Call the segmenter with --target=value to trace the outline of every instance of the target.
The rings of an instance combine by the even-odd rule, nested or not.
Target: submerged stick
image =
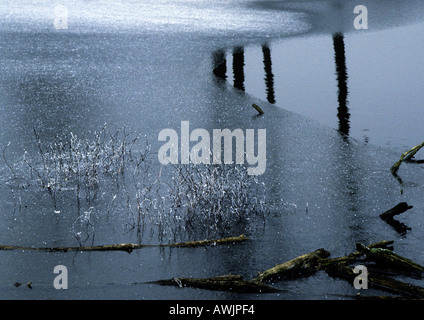
[[[260,115],[264,114],[264,111],[257,105],[253,103],[252,106],[253,107],[257,110],[259,114],[262,114]]]
[[[423,146],[424,148],[424,142],[414,147],[408,151],[402,154],[399,161],[398,161],[392,166],[390,170],[392,173],[392,174],[396,176],[400,165],[404,161],[410,160]]]
[[[136,249],[152,247],[197,247],[209,245],[218,245],[233,244],[243,242],[249,239],[243,234],[236,237],[231,237],[219,239],[211,240],[203,240],[182,242],[178,243],[160,244],[136,244],[130,243],[118,244],[78,247],[30,247],[24,246],[4,245],[0,245],[0,250],[27,250],[49,252],[56,252],[79,251],[124,251],[129,253]]]

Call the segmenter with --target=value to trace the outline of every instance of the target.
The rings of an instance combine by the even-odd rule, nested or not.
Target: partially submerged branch
[[[396,215],[402,214],[403,213],[412,208],[414,207],[409,205],[405,202],[401,202],[394,207],[380,214],[380,217],[384,220],[392,218]]]
[[[420,274],[424,273],[424,267],[407,258],[401,256],[397,254],[390,250],[378,248],[369,248],[359,243],[356,246],[358,251],[365,254],[369,260],[373,261],[382,265],[386,267],[393,268],[397,268],[401,270],[408,271]]]
[[[158,245],[156,246],[167,247],[193,247],[211,245],[220,245],[231,244],[240,243],[245,241],[249,238],[243,234],[238,236],[219,239],[213,240],[205,240],[193,241],[174,243]]]
[[[166,285],[182,287],[191,287],[205,289],[209,290],[230,291],[248,293],[263,293],[278,292],[279,290],[270,286],[266,285],[262,283],[251,280],[245,280],[239,275],[233,275],[229,275],[219,276],[207,278],[175,278],[164,280],[155,281],[153,282],[162,285]]]
[[[392,174],[396,176],[399,168],[403,161],[407,161],[411,159],[424,145],[424,142],[414,147],[408,151],[402,154],[399,160],[392,166],[390,170],[391,170]]]
[[[207,278],[176,278],[154,281],[153,283],[164,285],[171,285],[181,287],[192,287],[210,290],[265,293],[278,291],[278,289],[266,285],[267,282],[310,275],[317,271],[326,271],[330,276],[345,279],[352,282],[357,275],[353,272],[353,268],[349,266],[365,255],[365,261],[378,261],[380,266],[387,267],[397,267],[418,273],[422,273],[424,268],[411,260],[400,256],[392,252],[392,247],[393,241],[380,241],[367,246],[357,244],[357,251],[343,257],[333,258],[328,258],[331,254],[322,248],[303,255],[269,269],[261,273],[256,277],[251,280],[245,280],[239,275],[229,275]],[[371,276],[368,276],[368,280],[373,287],[382,290],[405,296],[419,298],[424,298],[424,288],[387,277],[373,272]]]
[[[409,206],[406,202],[402,202],[400,203],[394,207],[380,214],[380,218],[387,223],[393,227],[398,233],[402,234],[402,235],[406,233],[406,231],[411,230],[411,228],[393,218],[396,215],[402,214],[403,213],[412,208],[413,208],[413,206]]]
[[[258,274],[258,276],[253,279],[254,281],[263,282],[277,281],[282,279],[306,276],[310,275],[317,271],[323,270],[329,266],[335,264],[345,264],[354,262],[364,254],[358,251],[342,257],[334,258],[329,258],[330,254],[331,253],[322,248],[300,256],[284,263],[275,266],[263,272]],[[390,246],[394,241],[381,241],[376,243],[371,244],[366,248],[373,249],[377,248],[390,250]]]
[[[334,258],[330,258],[326,259],[325,263],[322,263],[322,266],[329,266],[333,264],[347,264],[352,263],[356,261],[362,256],[363,256],[363,253],[359,251],[355,251],[346,256]],[[393,250],[392,244],[395,242],[393,241],[384,240],[382,241],[370,244],[367,248],[371,249],[378,248],[390,250]]]
[[[260,115],[263,115],[264,113],[264,111],[257,105],[253,103],[252,106],[252,107],[256,109]]]
[[[124,251],[129,253],[136,249],[151,247],[197,247],[211,245],[220,245],[240,243],[249,239],[244,235],[239,236],[212,240],[203,240],[183,242],[175,243],[151,245],[152,244],[136,244],[130,243],[106,245],[92,246],[64,247],[31,247],[8,245],[0,245],[0,250],[30,250],[34,251],[55,252],[82,251]]]
[[[310,253],[305,254],[284,263],[275,266],[263,272],[258,274],[259,275],[252,280],[259,282],[267,282],[280,279],[284,277],[295,277],[304,275],[308,275],[316,271],[320,268],[322,260],[330,256],[329,252],[321,248]]]
[[[370,287],[381,290],[397,294],[405,295],[410,297],[419,298],[424,298],[424,288],[419,286],[404,282],[398,280],[368,272],[367,279]],[[351,267],[341,264],[333,264],[327,268],[326,267],[326,272],[332,277],[342,278],[352,283],[357,275],[353,271]]]

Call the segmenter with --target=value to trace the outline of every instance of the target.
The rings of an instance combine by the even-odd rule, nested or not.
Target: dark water
[[[107,123],[142,136],[132,151],[143,151],[145,138],[151,143],[152,164],[148,171],[153,177],[160,171],[158,133],[165,128],[180,130],[181,121],[188,120],[191,128],[218,129],[267,129],[267,161],[265,173],[257,178],[266,185],[266,204],[270,211],[265,224],[255,220],[244,229],[251,239],[240,245],[202,248],[152,248],[137,250],[130,254],[119,252],[51,253],[27,251],[0,251],[0,298],[8,299],[344,299],[357,293],[352,285],[320,273],[305,279],[276,283],[281,293],[261,295],[163,287],[146,282],[183,276],[207,277],[231,273],[251,278],[260,271],[323,246],[336,257],[351,252],[357,242],[368,243],[385,239],[395,240],[395,251],[422,264],[422,185],[423,167],[407,164],[401,166],[402,187],[388,170],[404,149],[422,141],[419,109],[422,93],[420,52],[422,29],[417,12],[421,5],[418,1],[395,1],[391,10],[377,0],[367,3],[376,15],[370,22],[370,32],[353,32],[348,22],[333,30],[335,18],[342,19],[336,1],[296,2],[239,2],[223,3],[162,1],[142,4],[113,5],[102,2],[74,2],[68,6],[79,15],[70,16],[68,30],[54,30],[50,8],[34,0],[31,4],[15,2],[0,5],[2,21],[0,37],[1,113],[0,145],[6,146],[1,172],[0,243],[33,246],[77,246],[74,221],[85,212],[90,212],[95,231],[84,244],[106,244],[138,241],[136,232],[127,228],[134,214],[125,203],[125,190],[134,197],[134,182],[126,180],[117,185],[107,179],[100,185],[97,199],[77,204],[74,190],[58,192],[55,204],[49,193],[32,185],[24,188],[11,178],[11,163],[16,175],[23,176],[28,169],[21,160],[25,149],[30,160],[36,159],[38,151],[33,129],[35,125],[46,143],[71,132],[81,137],[87,137]],[[402,200],[415,207],[400,219],[412,229],[400,235],[377,216]],[[53,268],[60,264],[68,266],[69,290],[55,290]],[[258,118],[251,103],[259,104],[266,114]],[[146,233],[142,242],[157,243],[159,239]],[[30,282],[33,288],[12,286],[16,282]],[[164,169],[162,180],[170,179],[169,166]],[[394,129],[390,137],[379,125]],[[396,101],[403,101],[404,108],[398,108]],[[113,194],[118,194],[118,202],[113,202]]]

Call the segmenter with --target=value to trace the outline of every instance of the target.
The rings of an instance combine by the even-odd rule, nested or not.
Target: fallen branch
[[[253,279],[253,281],[260,282],[267,282],[280,279],[284,277],[293,277],[297,276],[308,275],[320,269],[322,260],[330,256],[329,252],[323,249],[318,249],[310,253],[302,255],[296,258],[286,262],[282,264],[279,264],[261,273]]]
[[[378,248],[369,248],[359,243],[357,243],[356,247],[358,251],[364,253],[368,259],[382,265],[383,266],[395,268],[402,270],[419,274],[422,274],[424,271],[424,267],[407,258],[401,256],[397,254],[390,250]]]
[[[416,298],[424,298],[424,288],[419,286],[397,280],[379,275],[376,275],[368,272],[367,279],[370,287],[381,290],[386,291],[397,294],[401,294]],[[334,264],[326,268],[326,272],[332,277],[335,277],[344,279],[352,283],[357,274],[354,273],[352,268],[345,265],[339,264]]]
[[[205,240],[182,242],[177,243],[161,244],[155,244],[151,245],[147,244],[134,244],[130,243],[106,245],[78,247],[28,247],[24,246],[4,245],[0,245],[0,250],[27,250],[49,252],[56,252],[79,251],[124,251],[130,253],[135,249],[145,248],[152,247],[197,247],[211,245],[218,245],[233,244],[243,242],[249,239],[244,235],[239,236],[213,240]]]
[[[242,276],[238,275],[230,275],[207,278],[175,278],[150,282],[162,285],[170,285],[182,287],[192,287],[210,290],[248,292],[265,293],[278,291],[279,290],[265,284],[266,282],[277,281],[289,278],[293,278],[310,275],[315,272],[324,269],[329,265],[334,264],[345,263],[356,259],[364,254],[359,252],[355,252],[347,256],[339,258],[329,259],[330,253],[322,248],[309,253],[305,254],[284,263],[280,264],[261,273],[256,277],[251,280],[243,280]],[[394,241],[382,241],[368,246],[371,248],[388,248]]]
[[[302,255],[292,260],[276,266],[261,273],[252,280],[243,280],[242,276],[238,275],[229,275],[207,278],[177,278],[154,281],[153,283],[164,285],[172,285],[182,287],[193,287],[211,290],[228,291],[247,292],[266,293],[280,291],[277,289],[269,286],[264,283],[273,280],[279,280],[283,277],[292,277],[309,274],[318,270],[320,265],[319,262],[331,254],[323,249],[319,249],[310,253]]]
[[[403,161],[405,161],[409,160],[424,146],[424,142],[414,147],[408,151],[402,154],[399,161],[398,161],[392,166],[390,170],[391,170],[392,174],[396,176],[399,168]]]
[[[315,272],[324,269],[333,264],[345,264],[355,262],[359,257],[363,256],[363,253],[358,251],[343,257],[333,258],[329,258],[330,254],[329,252],[321,248],[307,254],[305,254],[286,262],[275,266],[261,273],[252,280],[259,282],[267,282],[279,280],[286,278],[292,278],[310,275]],[[379,241],[381,242],[373,243],[367,247],[371,249],[378,248],[390,250],[390,246],[394,241]]]
[[[317,271],[325,270],[330,276],[346,279],[351,282],[354,280],[357,275],[349,265],[365,255],[365,261],[370,260],[382,266],[395,267],[418,273],[422,273],[424,268],[411,260],[400,256],[392,252],[392,248],[393,241],[381,241],[365,246],[357,243],[357,251],[345,256],[336,258],[328,258],[331,254],[322,248],[303,255],[269,269],[261,273],[256,277],[251,280],[245,280],[239,275],[229,275],[207,278],[175,278],[150,282],[162,285],[170,285],[182,287],[192,287],[210,290],[265,293],[268,292],[275,292],[280,290],[264,284],[267,282],[310,275]],[[403,295],[414,298],[424,298],[424,288],[373,273],[367,277],[368,281],[374,288]]]
[[[355,251],[357,252],[352,252],[351,254],[341,257],[333,258],[329,258],[324,261],[321,261],[322,270],[329,266],[335,264],[345,264],[352,263],[358,260],[358,258],[359,258],[364,255],[364,253],[359,251]],[[367,248],[372,249],[377,248],[389,250],[393,250],[393,247],[391,245],[395,242],[393,241],[384,240],[374,243],[370,244]]]
[[[233,275],[229,275],[219,276],[207,278],[175,278],[164,280],[160,280],[152,282],[157,284],[164,285],[176,286],[181,287],[191,287],[205,289],[209,290],[230,291],[248,293],[263,293],[278,292],[279,290],[270,286],[268,286],[262,283],[251,280],[245,280],[239,275]]]
[[[244,234],[238,236],[219,239],[213,240],[206,240],[192,241],[175,243],[158,245],[154,245],[152,246],[169,247],[194,247],[210,245],[222,245],[240,243],[245,241],[248,240],[248,236],[247,238]]]

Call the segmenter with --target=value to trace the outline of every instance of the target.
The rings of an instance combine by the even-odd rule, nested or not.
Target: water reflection
[[[350,115],[348,105],[348,88],[347,84],[348,76],[347,72],[345,46],[343,33],[335,32],[332,37],[337,80],[338,96],[337,94],[338,105],[337,109],[338,127],[339,132],[344,136],[349,136],[350,126]],[[276,103],[274,76],[272,69],[272,58],[270,48],[268,44],[264,44],[261,47],[264,76],[260,81],[265,81],[266,99],[269,103],[274,104]],[[228,59],[232,58],[233,80],[233,86],[237,89],[245,91],[245,83],[246,79],[245,70],[245,49],[242,47],[233,47],[232,54]],[[227,58],[225,50],[221,49],[214,52],[212,57],[213,63],[213,72],[217,79],[227,79]],[[250,78],[258,87],[257,76],[253,79]],[[260,58],[257,55],[256,59]]]
[[[233,65],[234,83],[234,87],[240,90],[245,91],[244,82],[245,78],[244,71],[244,64],[245,66],[244,57],[244,48],[242,47],[235,47],[233,50]]]
[[[237,89],[245,91],[245,74],[244,70],[245,66],[245,52],[244,48],[239,46],[240,47],[233,47],[232,53],[233,86]],[[277,101],[275,100],[274,79],[274,75],[272,71],[272,66],[271,51],[268,44],[264,44],[262,48],[264,71],[265,75],[264,77],[266,89],[266,98],[269,103],[273,104]],[[218,79],[227,80],[227,59],[225,50],[219,49],[212,53],[212,71],[216,78]]]
[[[213,68],[213,72],[215,76],[219,79],[225,80],[227,76],[226,75],[227,70],[226,63],[226,58],[225,51],[223,50],[218,50],[214,52],[213,52],[212,56]]]
[[[270,49],[268,45],[263,45],[262,47],[263,57],[265,76],[265,80],[267,97],[267,101],[272,104],[276,103],[275,99],[274,86],[274,76],[272,72],[272,68],[271,53]]]
[[[350,124],[349,121],[350,114],[349,113],[347,97],[348,94],[347,81],[348,76],[347,75],[346,61],[345,52],[344,37],[342,33],[335,33],[333,36],[333,43],[335,55],[336,71],[337,75],[338,93],[338,112],[337,116],[339,121],[339,132],[347,136],[349,135]]]

